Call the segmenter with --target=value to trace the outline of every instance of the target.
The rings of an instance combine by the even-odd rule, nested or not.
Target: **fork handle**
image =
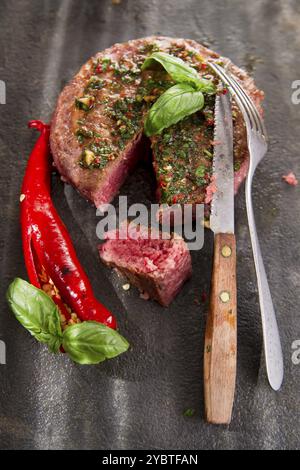
[[[283,379],[284,372],[283,359],[280,337],[273,304],[266,273],[262,257],[257,233],[252,203],[251,190],[251,180],[249,175],[246,182],[246,205],[249,227],[251,241],[256,272],[260,307],[262,322],[264,345],[265,357],[267,373],[269,382],[272,388],[276,391],[280,389]]]
[[[236,280],[236,243],[234,234],[216,234],[214,244],[214,254],[210,300],[210,309],[206,325],[204,359],[204,391],[206,420],[211,423],[218,424],[229,424],[231,419],[235,388],[236,376],[237,332],[237,303]]]

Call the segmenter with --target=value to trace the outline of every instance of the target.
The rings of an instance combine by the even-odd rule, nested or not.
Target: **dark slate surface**
[[[1,448],[71,449],[126,449],[130,448],[157,449],[278,449],[299,448],[300,366],[293,365],[291,359],[291,343],[300,338],[299,267],[299,188],[288,187],[281,180],[281,175],[292,169],[300,176],[298,135],[300,122],[299,108],[291,103],[291,82],[300,78],[298,54],[300,43],[300,3],[296,0],[214,0],[141,0],[123,0],[119,6],[110,1],[2,0],[0,20],[0,78],[7,84],[7,105],[0,105],[1,205],[1,297],[0,334],[7,346],[7,365],[0,365],[0,418]],[[266,118],[271,140],[269,153],[258,169],[254,187],[254,198],[258,228],[282,335],[286,374],[282,392],[275,393],[267,386],[262,353],[262,340],[255,277],[246,222],[243,191],[236,199],[236,211],[238,250],[239,349],[237,391],[232,424],[228,427],[209,426],[203,422],[202,357],[206,304],[195,305],[193,299],[209,288],[212,237],[206,233],[205,248],[193,256],[194,277],[169,309],[164,311],[156,303],[142,301],[133,289],[126,293],[120,288],[121,282],[97,261],[95,228],[97,220],[94,209],[55,176],[53,190],[58,208],[71,233],[78,251],[98,295],[118,316],[122,331],[131,341],[132,351],[116,360],[94,367],[82,367],[72,364],[65,356],[51,357],[44,346],[36,343],[11,315],[4,300],[5,289],[15,276],[26,277],[22,256],[18,215],[19,190],[28,155],[37,135],[25,128],[29,118],[49,119],[58,94],[66,82],[89,56],[113,43],[156,33],[200,40],[253,72],[259,86],[266,91]],[[121,192],[129,193],[134,200],[152,200],[151,177],[142,166]],[[194,408],[197,414],[192,418],[182,417],[186,408]]]

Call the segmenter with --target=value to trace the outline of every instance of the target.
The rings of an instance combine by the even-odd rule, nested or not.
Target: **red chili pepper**
[[[49,144],[49,135],[50,127],[40,121],[29,121],[29,127],[38,129],[41,133],[30,156],[22,186],[21,207],[21,224],[25,262],[30,282],[38,288],[42,288],[38,273],[42,267],[60,293],[61,299],[53,297],[54,301],[61,307],[62,299],[81,320],[94,320],[116,329],[116,320],[108,309],[99,302],[94,296],[90,282],[77,257],[72,241],[66,228],[59,216],[52,202],[50,193],[51,171],[51,162]]]

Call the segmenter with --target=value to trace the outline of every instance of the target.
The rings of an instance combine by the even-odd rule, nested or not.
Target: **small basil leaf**
[[[189,83],[193,85],[197,85],[200,80],[199,76],[196,70],[188,65],[181,59],[166,53],[160,52],[155,52],[149,57],[145,60],[142,66],[142,70],[154,67],[156,62],[160,63],[172,78],[175,81],[181,83]]]
[[[93,321],[86,321],[68,327],[63,333],[63,347],[73,361],[82,364],[96,364],[108,359],[115,357],[124,352],[128,349],[129,345],[126,339],[121,336],[118,332],[100,323]]]
[[[50,297],[46,293],[23,280],[17,277],[10,285],[6,294],[8,303],[10,307],[17,319],[35,338],[41,342],[48,344],[49,349],[53,352],[58,352],[62,341],[62,333],[58,308]]]
[[[194,113],[204,107],[204,97],[202,92],[194,90],[190,85],[184,84],[177,84],[170,88],[164,93],[159,98],[154,104],[148,112],[144,126],[145,133],[148,137],[160,133],[165,128],[167,128],[183,119],[185,117]]]

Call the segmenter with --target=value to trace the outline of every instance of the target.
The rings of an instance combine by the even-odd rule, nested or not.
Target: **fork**
[[[260,248],[256,227],[252,202],[252,184],[253,178],[256,168],[266,153],[268,148],[268,139],[266,129],[264,123],[253,102],[235,78],[222,67],[214,62],[209,62],[210,66],[227,86],[238,106],[243,116],[246,125],[248,146],[250,157],[250,163],[245,187],[246,205],[250,236],[256,273],[262,322],[264,346],[267,375],[271,387],[276,391],[280,389],[283,379],[284,372],[282,351],[279,332],[275,313],[267,277]]]

